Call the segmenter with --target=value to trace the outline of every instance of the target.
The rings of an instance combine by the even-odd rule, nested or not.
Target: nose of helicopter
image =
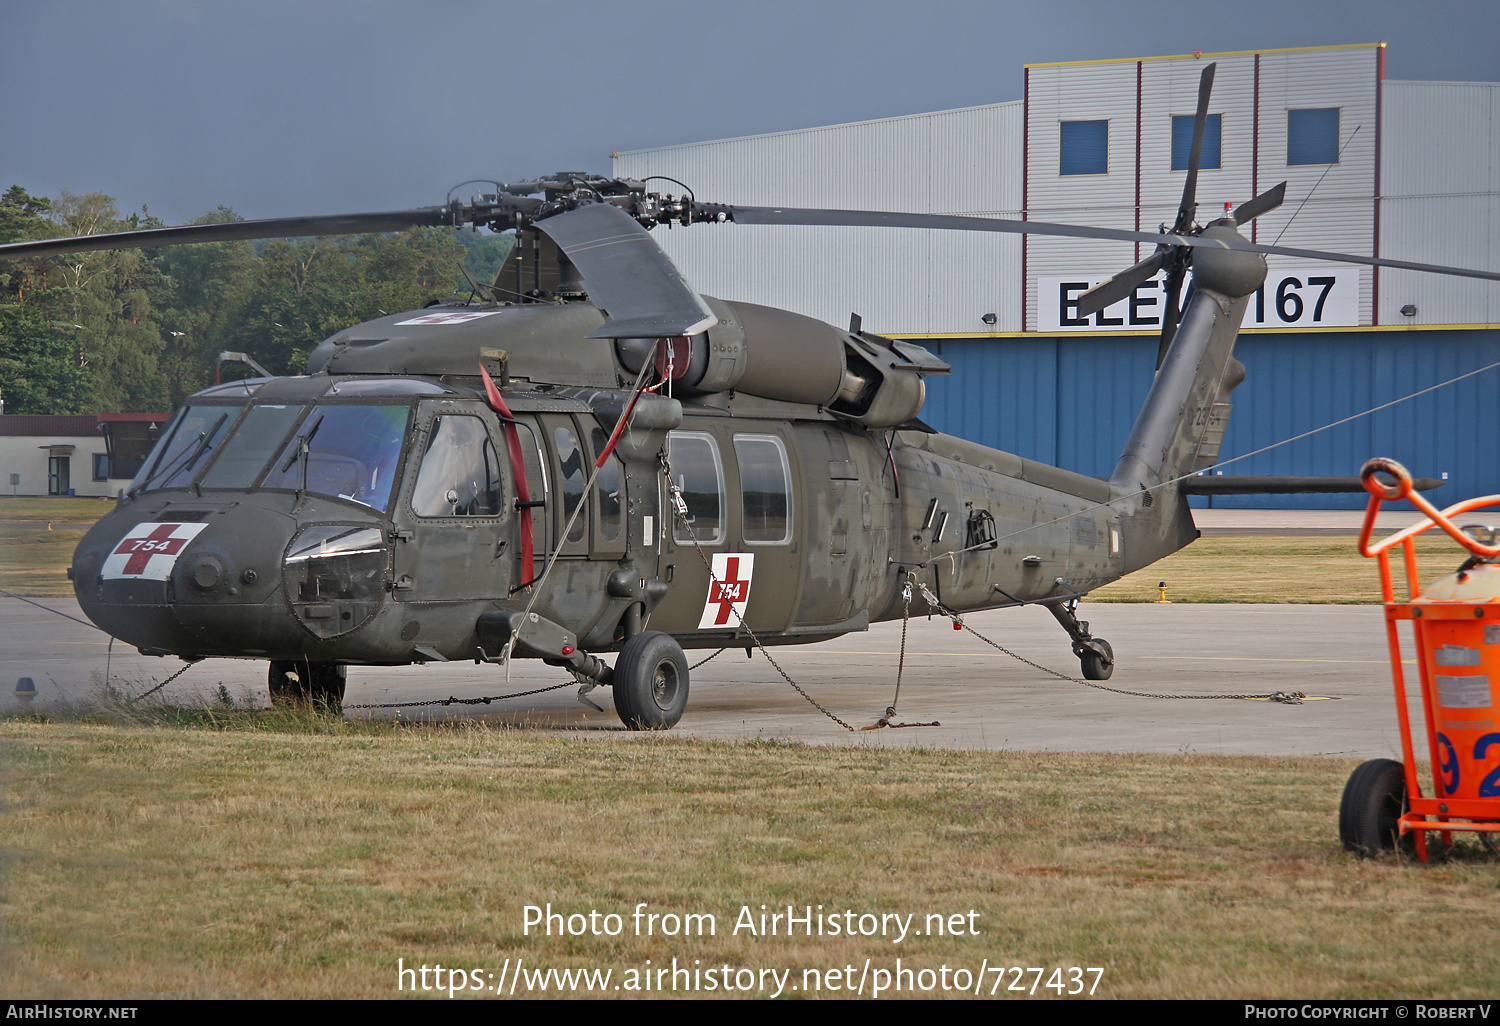
[[[81,541],[72,564],[76,595],[85,613],[104,630],[148,653],[265,658],[298,658],[360,627],[375,615],[384,595],[388,557],[384,531],[378,523],[308,522],[287,512],[241,503],[211,509],[178,507],[147,511],[123,508],[102,519]]]

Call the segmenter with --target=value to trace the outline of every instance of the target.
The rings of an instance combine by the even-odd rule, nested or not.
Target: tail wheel
[[[325,708],[332,712],[341,712],[346,683],[346,666],[334,663],[316,663],[305,660],[272,660],[268,672],[268,687],[273,705],[283,707],[310,704],[317,708]]]
[[[671,728],[680,720],[687,703],[689,680],[687,660],[680,645],[668,635],[658,631],[645,631],[630,637],[616,661],[612,686],[616,709],[625,725],[633,730],[663,730]]]
[[[1098,646],[1101,651],[1085,646],[1080,654],[1082,672],[1085,679],[1096,681],[1108,680],[1112,675],[1114,664],[1112,648],[1107,641],[1092,638],[1092,645]]]
[[[1404,839],[1400,837],[1399,820],[1406,807],[1406,782],[1403,764],[1387,759],[1375,759],[1361,764],[1351,776],[1343,793],[1339,818],[1340,836],[1344,848],[1366,858],[1373,858],[1402,846],[1407,847],[1412,840],[1410,835]]]

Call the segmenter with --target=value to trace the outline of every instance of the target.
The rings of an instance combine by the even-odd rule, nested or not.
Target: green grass
[[[1318,603],[1380,603],[1378,561],[1358,555],[1355,535],[1281,536],[1210,535],[1141,571],[1089,594],[1094,601],[1155,602],[1159,598],[1158,582],[1166,581],[1168,599],[1175,602]],[[1417,538],[1418,569],[1423,584],[1455,571],[1467,554],[1444,535]],[[1405,596],[1404,584],[1397,583],[1397,597]],[[1398,551],[1392,565],[1401,574]]]
[[[1359,862],[1339,850],[1336,803],[1353,763],[1315,759],[989,752],[715,742],[656,735],[558,735],[465,723],[437,728],[361,723],[303,713],[242,711],[227,706],[195,710],[127,707],[75,719],[13,718],[2,723],[6,956],[0,963],[0,992],[23,997],[396,997],[396,960],[498,971],[507,958],[533,966],[614,968],[679,962],[795,970],[872,964],[936,969],[941,965],[1102,966],[1101,997],[1490,998],[1500,986],[1500,868],[1470,839],[1428,868],[1398,858]],[[732,936],[742,905],[916,914],[977,912],[978,936],[913,937],[898,946],[877,938]],[[719,933],[705,938],[523,936],[523,906],[551,903],[554,910],[630,914],[641,901],[653,912],[714,913]]]
[[[0,521],[51,521],[81,524],[91,524],[115,507],[115,498],[61,497],[0,497]]]

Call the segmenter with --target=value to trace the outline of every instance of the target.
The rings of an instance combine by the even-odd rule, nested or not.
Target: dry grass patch
[[[394,997],[397,960],[497,971],[508,957],[546,966],[629,969],[679,962],[801,970],[860,964],[917,966],[1104,966],[1100,997],[1488,997],[1500,986],[1500,956],[1491,942],[1500,924],[1500,869],[1469,843],[1442,865],[1354,861],[1337,848],[1336,803],[1352,764],[1327,760],[813,747],[777,742],[726,743],[623,734],[555,735],[478,725],[412,728],[303,715],[204,710],[149,713],[107,723],[13,719],[3,723],[6,960],[0,968],[0,990],[29,996]],[[742,904],[917,914],[979,911],[979,935],[882,940],[731,935]],[[639,901],[659,912],[715,914],[716,937],[522,937],[522,906],[549,903],[558,911],[630,913]]]
[[[83,529],[32,529],[0,528],[0,588],[22,595],[48,597],[69,596],[73,595],[73,586],[66,576],[74,551],[85,533]]]
[[[1317,603],[1380,603],[1378,561],[1359,556],[1354,535],[1314,536],[1267,536],[1211,535],[1152,565],[1090,594],[1093,601],[1154,602],[1158,597],[1158,581],[1167,582],[1169,599],[1176,602]],[[1423,536],[1417,539],[1418,567],[1423,584],[1455,570],[1466,554],[1446,536]],[[1399,553],[1394,563],[1400,580]],[[1397,597],[1404,596],[1404,587],[1398,584]]]
[[[90,525],[115,507],[115,498],[67,497],[0,497],[0,521],[51,521]]]

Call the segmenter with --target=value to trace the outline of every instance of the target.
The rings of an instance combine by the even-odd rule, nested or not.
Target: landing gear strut
[[[268,684],[272,705],[287,706],[309,703],[318,708],[325,708],[334,713],[341,712],[346,680],[346,666],[334,663],[316,663],[305,660],[274,660],[269,663]]]
[[[1090,635],[1088,622],[1079,620],[1076,616],[1077,598],[1047,604],[1048,609],[1067,632],[1071,640],[1074,654],[1080,658],[1084,679],[1100,681],[1109,679],[1113,673],[1114,659],[1112,648],[1108,642]]]

